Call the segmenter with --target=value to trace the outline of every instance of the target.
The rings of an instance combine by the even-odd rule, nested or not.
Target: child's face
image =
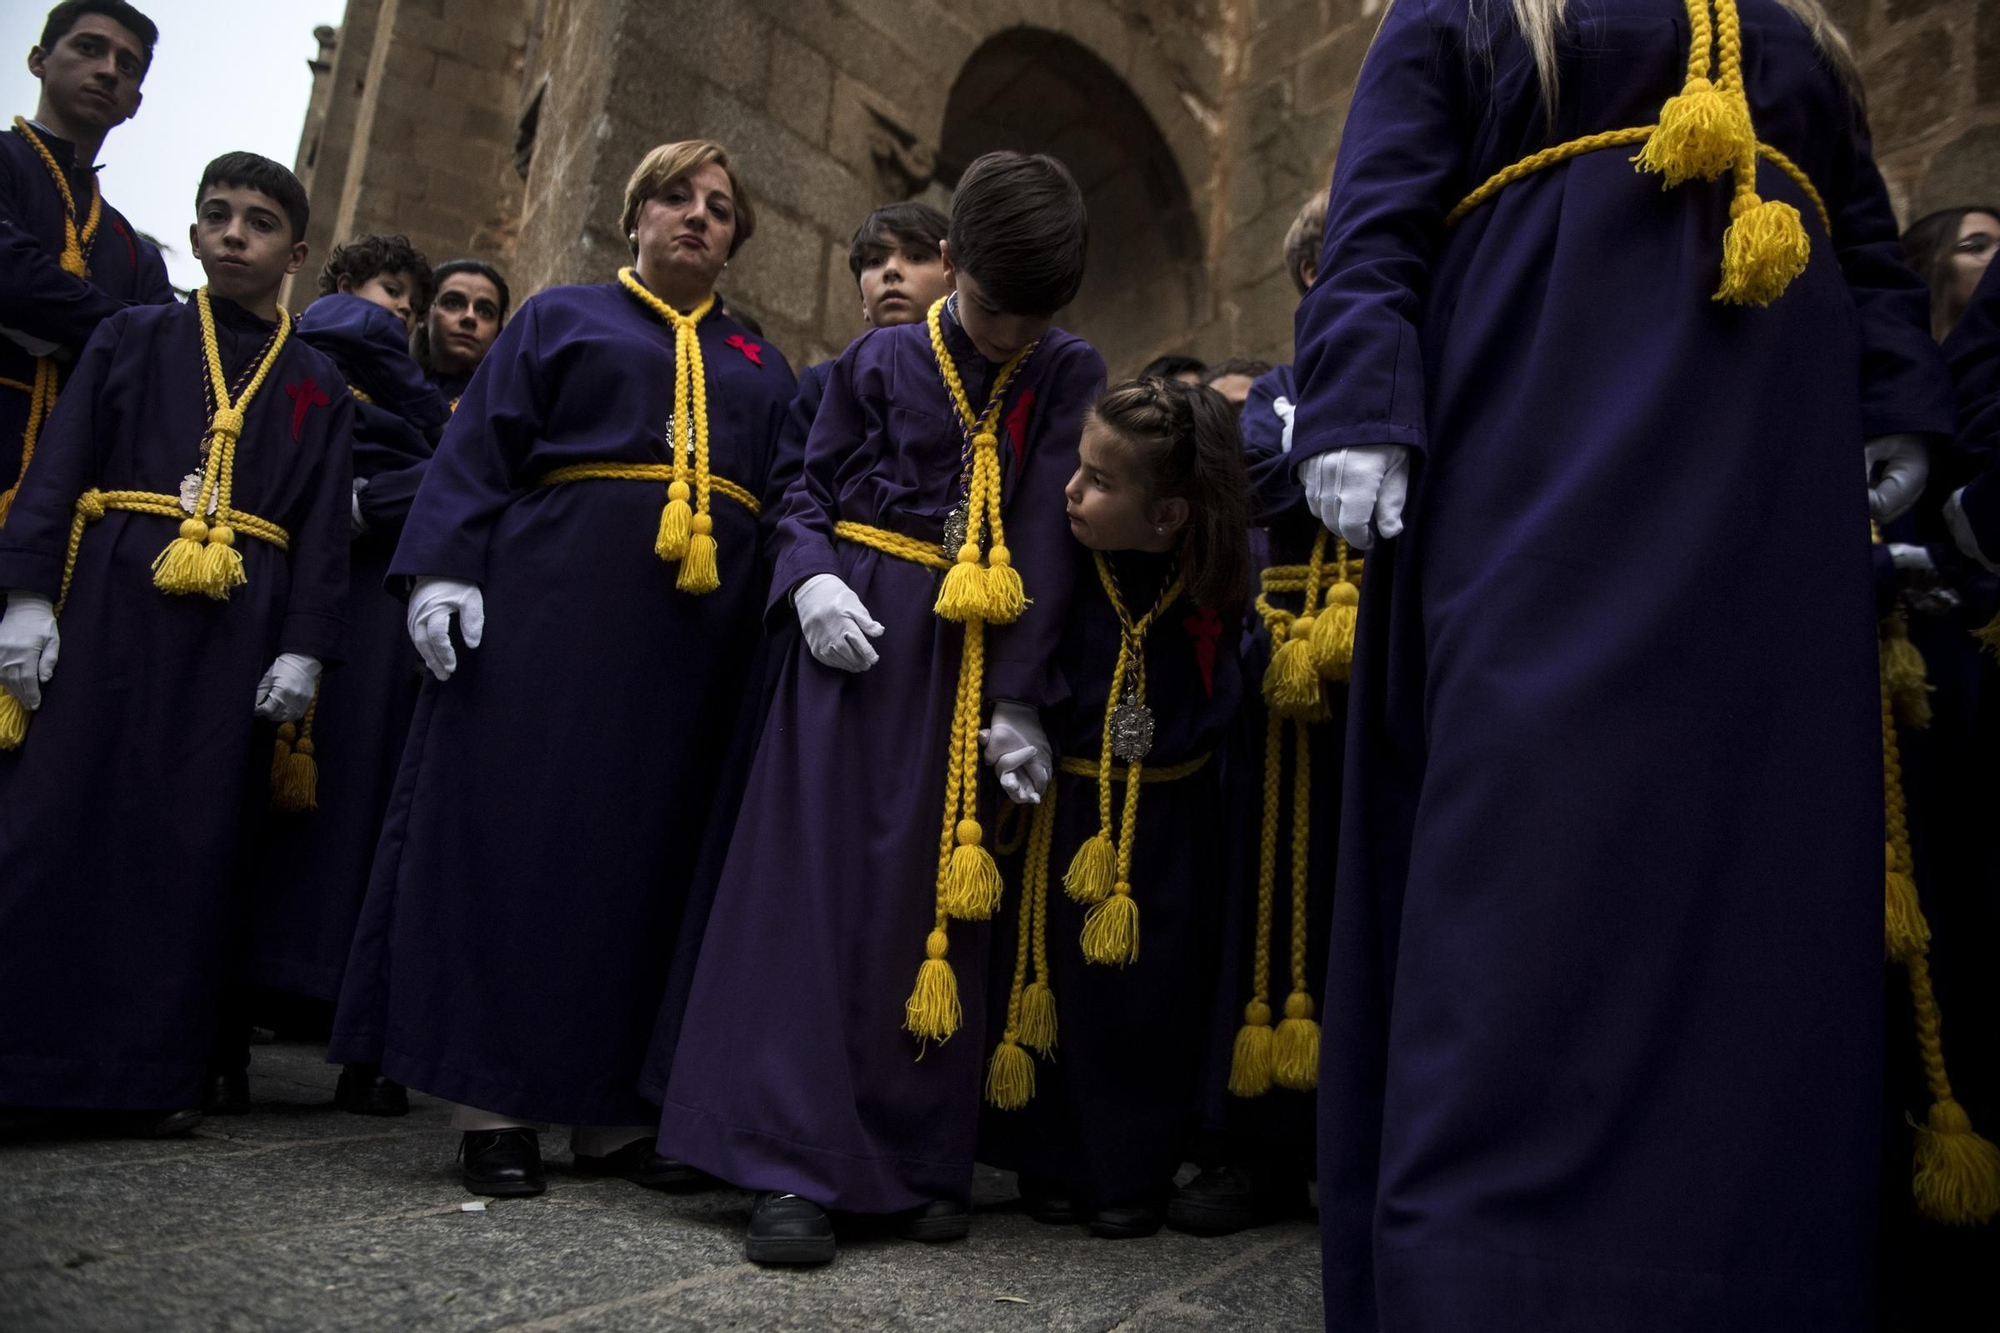
[[[1176,547],[1189,510],[1185,498],[1151,499],[1135,466],[1131,448],[1092,414],[1086,417],[1079,447],[1080,466],[1064,490],[1071,533],[1086,548],[1103,551],[1138,550],[1163,553]]]
[[[1053,324],[1053,315],[1020,315],[1001,312],[985,298],[977,281],[968,273],[951,263],[947,241],[939,246],[945,269],[959,298],[957,312],[961,324],[979,352],[989,361],[1003,362],[1043,337]]]
[[[212,294],[254,309],[274,301],[283,279],[303,266],[307,251],[305,242],[294,240],[287,216],[278,202],[258,189],[215,182],[204,191],[190,235],[191,250],[203,267]]]
[[[475,370],[490,349],[500,329],[500,294],[491,280],[476,272],[453,273],[444,279],[428,314],[430,358],[436,369],[447,374]]]
[[[948,294],[952,287],[941,255],[933,247],[912,241],[878,249],[865,258],[858,278],[864,321],[874,328],[911,323],[924,319],[931,305]]]
[[[336,284],[339,291],[367,301],[387,311],[401,321],[407,334],[414,326],[415,314],[412,303],[414,285],[409,274],[400,270],[378,273],[357,286],[344,276]]]

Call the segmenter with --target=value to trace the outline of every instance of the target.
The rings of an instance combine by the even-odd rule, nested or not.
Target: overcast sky
[[[345,0],[134,0],[162,31],[155,59],[143,87],[144,102],[136,118],[111,132],[100,158],[102,191],[138,228],[165,242],[169,274],[179,287],[199,286],[203,275],[188,253],[187,230],[193,216],[193,196],[203,165],[222,152],[248,149],[293,166],[310,92],[309,61],[319,49],[311,33],[317,24],[339,25]],[[26,60],[53,0],[3,0],[0,11],[0,126],[34,113],[40,85],[27,71]]]

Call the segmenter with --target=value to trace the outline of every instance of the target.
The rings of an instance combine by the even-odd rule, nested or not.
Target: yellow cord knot
[[[1269,1091],[1273,1082],[1273,1031],[1271,1027],[1272,1012],[1267,1004],[1259,1000],[1246,1005],[1244,1025],[1240,1028],[1234,1043],[1228,1089],[1231,1094],[1241,1097],[1258,1097]]]
[[[1319,1058],[1320,1028],[1314,1018],[1314,1007],[1309,994],[1297,989],[1286,999],[1284,1020],[1276,1027],[1272,1045],[1273,1076],[1278,1084],[1287,1088],[1304,1091],[1316,1087]]]
[[[1672,188],[1692,179],[1714,180],[1754,149],[1754,135],[1745,104],[1715,86],[1705,75],[1689,77],[1681,92],[1663,104],[1657,128],[1633,160],[1638,170],[1661,173],[1664,188]]]
[[[1722,281],[1714,299],[1729,303],[1764,307],[1775,301],[1807,266],[1811,250],[1798,209],[1781,200],[1762,200],[1753,190],[1740,190],[1731,207],[1732,222],[1724,235]]]
[[[955,828],[956,845],[951,856],[942,904],[948,914],[959,919],[981,921],[990,919],[999,905],[1005,887],[991,852],[983,847],[983,832],[977,820],[967,818],[959,821]]]
[[[72,277],[83,278],[86,272],[86,262],[78,239],[72,230],[65,240],[59,263],[64,272]]]
[[[1120,881],[1114,884],[1112,894],[1091,908],[1087,914],[1081,937],[1081,947],[1087,961],[1096,964],[1122,967],[1137,961],[1139,954],[1139,910],[1129,882]]]
[[[927,958],[921,966],[915,987],[906,1005],[905,1029],[921,1039],[944,1042],[958,1030],[963,1018],[954,971],[946,959],[948,939],[943,929],[935,929],[928,935],[926,948]]]
[[[240,439],[244,426],[244,413],[234,407],[225,406],[217,409],[210,426],[210,435],[220,440],[227,439],[232,441]]]
[[[77,501],[77,512],[86,523],[100,520],[107,511],[102,491],[92,489],[84,492]]]

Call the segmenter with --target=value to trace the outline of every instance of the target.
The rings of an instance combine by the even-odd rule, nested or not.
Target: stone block
[[[795,325],[811,327],[819,315],[820,283],[826,244],[819,232],[775,209],[767,207],[759,212],[757,232],[732,261],[720,285],[732,300],[742,299],[761,317],[768,314]]]
[[[829,141],[833,82],[831,66],[824,56],[782,29],[772,31],[771,64],[767,109],[783,124],[813,147],[825,147]]]
[[[1969,90],[1970,79],[1952,76],[1957,44],[1950,29],[1941,22],[1932,22],[1904,35],[1892,46],[1870,52],[1861,65],[1870,91],[1870,120],[1877,151],[1887,152],[1929,134],[1956,109]]]
[[[1351,98],[1363,61],[1372,41],[1372,32],[1347,28],[1338,31],[1307,51],[1298,63],[1296,75],[1295,105],[1302,110],[1318,110],[1337,105],[1344,107]]]
[[[1059,31],[1080,45],[1122,78],[1129,75],[1134,56],[1135,26],[1106,0],[1059,0]]]
[[[1974,95],[1979,104],[1988,108],[2000,106],[2000,23],[1990,18],[1986,22],[1975,25],[1974,57],[1975,61]]]
[[[1996,182],[2000,182],[2000,124],[1988,123],[1965,130],[1935,153],[1927,170],[1915,184],[1908,210],[1910,218],[1973,201],[1989,199],[1996,191]]]

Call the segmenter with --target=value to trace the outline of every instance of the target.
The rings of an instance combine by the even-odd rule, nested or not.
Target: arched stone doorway
[[[939,143],[937,179],[948,188],[980,153],[1003,149],[1051,153],[1066,164],[1085,193],[1091,228],[1088,270],[1082,291],[1061,322],[1099,347],[1114,381],[1135,372],[1150,358],[1181,343],[1203,318],[1207,279],[1201,233],[1182,172],[1150,114],[1115,71],[1084,46],[1058,33],[1022,26],[995,35],[974,50],[951,89]]]

